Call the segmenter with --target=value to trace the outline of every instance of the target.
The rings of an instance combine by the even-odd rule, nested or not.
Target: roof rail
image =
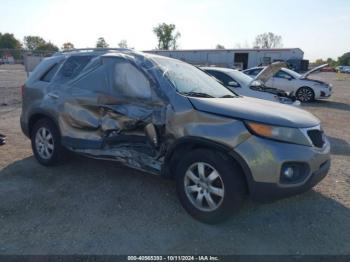
[[[63,51],[59,51],[53,54],[53,56],[54,56],[67,53],[78,52],[89,52],[93,51],[98,52],[115,51],[134,51],[134,50],[126,48],[82,48],[78,49],[71,49]]]

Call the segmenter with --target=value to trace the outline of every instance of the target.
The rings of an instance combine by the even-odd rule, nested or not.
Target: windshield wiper
[[[209,98],[214,98],[214,97],[208,94],[199,92],[182,92],[181,94],[188,96],[200,97]]]

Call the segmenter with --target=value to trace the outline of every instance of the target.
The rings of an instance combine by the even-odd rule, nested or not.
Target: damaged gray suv
[[[24,134],[30,138],[35,157],[43,165],[53,165],[63,160],[67,150],[93,158],[114,160],[136,169],[175,179],[179,198],[184,208],[195,218],[207,223],[215,223],[223,220],[239,208],[245,197],[259,200],[284,197],[302,192],[311,188],[325,177],[330,167],[330,145],[317,119],[311,114],[298,108],[259,99],[238,96],[199,69],[184,62],[164,57],[122,49],[100,50],[78,50],[57,54],[42,61],[32,73],[23,88],[23,107],[21,117],[21,126]]]

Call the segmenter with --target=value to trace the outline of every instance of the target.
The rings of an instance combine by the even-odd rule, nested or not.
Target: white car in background
[[[292,70],[286,68],[282,68],[278,71],[269,79],[264,82],[265,86],[280,89],[293,94],[297,97],[296,98],[302,102],[308,102],[312,101],[316,99],[325,99],[330,97],[332,93],[332,85],[319,80],[309,79],[308,77],[310,74],[318,71],[324,67],[329,65],[325,64],[312,69],[302,75]],[[255,67],[242,71],[246,74],[252,77],[256,76],[266,67]]]
[[[266,88],[259,79],[269,78],[272,74],[280,69],[282,65],[275,64],[271,67],[266,69],[257,78],[253,78],[237,70],[228,68],[214,67],[201,67],[200,69],[204,71],[215,78],[224,85],[228,88],[235,93],[239,95],[257,98],[266,100],[299,106],[300,102],[295,100],[295,98],[289,96],[289,94],[283,91],[272,88]]]

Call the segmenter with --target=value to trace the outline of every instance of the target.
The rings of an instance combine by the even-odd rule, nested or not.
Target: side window
[[[217,80],[221,82],[222,83],[223,83],[221,79],[219,79],[218,75],[217,77],[217,72],[215,71],[210,70],[206,71],[206,72]]]
[[[274,77],[286,79],[292,79],[293,77],[287,73],[281,70],[279,70],[274,76]]]
[[[73,87],[76,87],[81,89],[88,90],[94,92],[109,93],[110,88],[108,82],[107,71],[105,67],[100,65],[93,68],[86,74],[76,79],[72,84]]]
[[[40,81],[49,82],[51,82],[52,79],[55,74],[59,68],[60,64],[61,63],[58,63],[54,65],[49,68],[40,79]]]
[[[247,75],[252,75],[252,70],[248,70],[243,72],[244,73]]]
[[[225,85],[228,85],[229,82],[233,81],[233,79],[224,73],[216,71],[211,71],[212,73],[211,74],[221,82]]]
[[[256,76],[263,70],[261,69],[254,69],[255,70],[252,70],[251,74],[252,76]]]
[[[79,74],[90,61],[92,58],[92,56],[71,56],[65,61],[60,70],[55,78],[56,81],[63,83],[68,81],[74,78],[79,75]]]
[[[138,69],[133,65],[127,61],[122,60],[115,62],[114,71],[114,81],[113,90],[119,94],[126,97],[140,99],[151,99],[152,95],[150,82],[146,76]]]

